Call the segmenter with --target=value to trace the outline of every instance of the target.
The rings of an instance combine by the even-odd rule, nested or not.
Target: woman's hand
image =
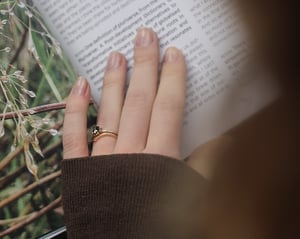
[[[101,128],[117,133],[119,137],[104,136],[98,139],[93,145],[92,156],[97,155],[131,153],[144,153],[159,154],[180,159],[180,144],[183,114],[185,103],[185,92],[186,70],[184,57],[180,51],[175,48],[170,48],[165,52],[161,73],[159,78],[159,42],[157,36],[151,29],[144,28],[139,30],[135,40],[134,53],[134,67],[126,97],[124,90],[127,72],[127,63],[124,56],[116,52],[110,54],[104,78],[97,123]],[[87,132],[87,113],[90,97],[90,87],[85,79],[80,78],[74,86],[67,101],[63,131],[64,158],[88,157]]]

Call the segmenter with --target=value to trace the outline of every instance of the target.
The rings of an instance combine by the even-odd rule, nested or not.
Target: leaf
[[[40,62],[44,65],[47,63],[49,56],[47,52],[47,47],[44,41],[44,39],[41,39],[41,35],[39,34],[35,31],[30,28],[30,35],[28,43],[28,49],[34,54],[36,54],[36,56]]]
[[[38,167],[34,159],[32,153],[31,155],[29,141],[27,140],[25,140],[24,145],[24,149],[25,161],[28,171],[34,176],[37,181],[38,179]]]
[[[32,146],[35,152],[38,153],[41,157],[45,157],[44,156],[39,145],[39,141],[36,135],[34,135],[34,138],[32,142],[31,143]]]
[[[51,61],[52,57],[48,52],[48,50],[47,39],[40,34],[35,31],[30,27],[30,36],[28,44],[29,49],[35,57],[44,75],[44,76],[57,100],[58,101],[62,101],[62,98],[58,89],[55,85],[60,85],[59,84],[58,80],[56,80],[54,72],[49,67],[49,61]]]

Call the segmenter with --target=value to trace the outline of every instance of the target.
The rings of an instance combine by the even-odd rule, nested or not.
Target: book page
[[[255,67],[248,76],[242,74],[244,65],[248,62],[251,47],[240,23],[240,18],[229,0],[146,0],[142,1],[132,0],[68,0],[33,0],[34,3],[41,13],[50,29],[61,45],[66,54],[79,74],[87,78],[90,82],[93,98],[98,102],[102,86],[102,81],[108,55],[112,51],[120,51],[127,57],[129,75],[133,65],[133,42],[137,29],[143,26],[151,27],[158,33],[162,53],[169,46],[175,46],[183,50],[186,57],[188,70],[187,93],[185,116],[182,141],[182,149],[184,157],[188,156],[197,146],[233,127],[272,101],[277,93],[267,75],[261,74]]]

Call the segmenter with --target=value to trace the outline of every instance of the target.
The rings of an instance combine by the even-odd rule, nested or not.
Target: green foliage
[[[8,199],[36,181],[29,171],[41,179],[59,171],[59,165],[62,157],[60,128],[63,120],[63,111],[48,112],[36,115],[23,116],[21,111],[40,105],[64,101],[68,94],[72,85],[76,79],[76,75],[69,62],[63,54],[58,44],[44,24],[37,11],[29,4],[16,0],[0,1],[0,113],[6,114],[12,111],[18,113],[13,119],[0,120],[0,203]],[[32,216],[41,209],[50,204],[60,196],[60,179],[56,178],[11,201],[0,210],[0,238],[2,232],[17,225]],[[51,211],[24,227],[18,228],[4,237],[5,239],[18,238],[33,238],[59,226],[63,224],[63,217],[61,209]]]

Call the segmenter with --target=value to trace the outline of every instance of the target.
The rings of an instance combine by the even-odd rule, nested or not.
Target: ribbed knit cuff
[[[182,162],[165,156],[145,154],[123,154],[121,155],[112,155],[66,160],[62,161],[62,175],[63,205],[65,213],[65,220],[68,232],[68,238],[142,238],[153,238],[161,226],[166,217],[165,212],[173,211],[174,201],[174,196],[178,197],[187,190],[190,191],[195,189],[188,189],[190,185],[203,185],[203,180],[201,176],[187,166]],[[198,197],[191,200],[199,200],[199,194]]]

